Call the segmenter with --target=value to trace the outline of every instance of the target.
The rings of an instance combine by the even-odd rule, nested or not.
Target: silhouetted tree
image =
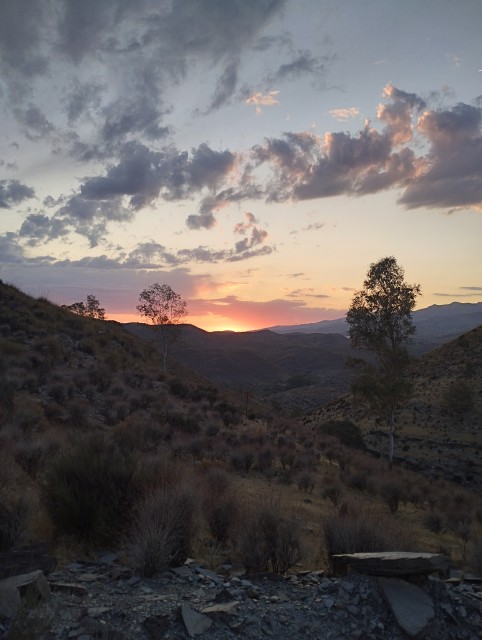
[[[163,370],[166,371],[167,365],[167,359],[170,346],[178,337],[178,326],[187,314],[187,304],[180,295],[173,291],[169,285],[155,283],[142,291],[139,296],[139,303],[136,307],[140,314],[150,320],[152,324],[158,327],[163,356]]]
[[[93,295],[87,295],[86,302],[76,302],[70,305],[62,305],[62,308],[69,310],[71,312],[81,316],[104,320],[105,318],[105,309],[100,306],[99,300]]]
[[[409,285],[404,280],[404,272],[394,257],[386,257],[370,265],[364,284],[364,288],[355,293],[347,315],[350,339],[353,347],[365,349],[374,354],[373,362],[358,360],[354,361],[361,369],[361,373],[353,385],[353,392],[364,398],[377,413],[387,428],[389,437],[388,455],[391,464],[393,458],[396,409],[410,396],[411,386],[405,375],[409,359],[406,347],[415,330],[412,319],[412,313],[418,296],[421,292],[419,284]]]

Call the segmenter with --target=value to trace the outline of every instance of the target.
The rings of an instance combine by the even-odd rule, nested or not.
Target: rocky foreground
[[[42,568],[0,580],[0,638],[55,640],[148,640],[198,638],[211,640],[275,638],[398,640],[409,637],[476,640],[482,637],[482,584],[478,581],[444,580],[434,574],[406,577],[375,576],[352,572],[338,578],[327,578],[320,572],[291,573],[281,578],[272,575],[248,576],[243,566],[226,564],[218,575],[194,562],[161,573],[152,578],[142,578],[118,562],[116,554],[103,554],[94,562],[74,562],[53,571],[44,557]]]

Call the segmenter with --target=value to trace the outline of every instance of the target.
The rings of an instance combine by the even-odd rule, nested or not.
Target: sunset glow
[[[9,38],[0,38],[0,101],[2,108],[0,147],[0,278],[35,296],[45,296],[62,305],[96,295],[109,318],[124,322],[143,321],[136,311],[139,292],[155,282],[167,284],[187,301],[190,322],[206,330],[250,330],[277,325],[300,324],[342,317],[371,262],[392,254],[404,268],[407,281],[421,283],[420,306],[482,300],[482,88],[480,38],[482,2],[440,3],[436,0],[413,3],[348,0],[250,0],[235,2],[200,0],[76,3],[71,0],[39,0],[32,4],[19,1],[0,8],[0,21]]]

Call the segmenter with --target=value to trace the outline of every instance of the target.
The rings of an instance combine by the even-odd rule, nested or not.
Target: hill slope
[[[281,335],[267,330],[248,332],[207,332],[190,325],[182,325],[180,333],[180,340],[173,346],[172,355],[179,362],[218,384],[239,390],[250,391],[288,409],[297,408],[302,411],[316,407],[335,398],[348,389],[352,374],[345,366],[347,356],[354,355],[347,337],[335,334],[293,334]],[[144,338],[155,339],[155,328],[144,324],[133,323],[125,325],[129,331]]]
[[[482,412],[482,325],[450,342],[419,358],[412,367],[411,376],[414,387],[413,397],[401,409],[397,418],[396,450],[398,457],[412,463],[415,467],[428,465],[436,472],[482,487],[482,436],[481,432]],[[307,419],[307,423],[317,424],[331,419],[349,419],[363,428],[369,446],[385,455],[386,449],[386,435],[380,429],[376,415],[369,412],[363,404],[347,395],[324,407]]]

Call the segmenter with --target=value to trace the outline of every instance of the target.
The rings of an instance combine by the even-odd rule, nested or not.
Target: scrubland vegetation
[[[482,502],[478,493],[444,480],[442,474],[423,474],[386,461],[367,452],[364,421],[319,416],[298,420],[280,415],[252,398],[247,416],[244,398],[229,390],[221,390],[172,362],[164,374],[160,356],[148,345],[115,323],[77,316],[42,299],[35,300],[2,283],[0,297],[0,550],[35,540],[45,540],[64,558],[86,555],[95,548],[121,549],[124,559],[148,576],[193,556],[215,568],[227,559],[240,561],[252,572],[283,572],[294,566],[329,569],[333,553],[379,550],[444,551],[460,568],[482,573]],[[463,392],[444,395],[452,410],[465,402]]]

